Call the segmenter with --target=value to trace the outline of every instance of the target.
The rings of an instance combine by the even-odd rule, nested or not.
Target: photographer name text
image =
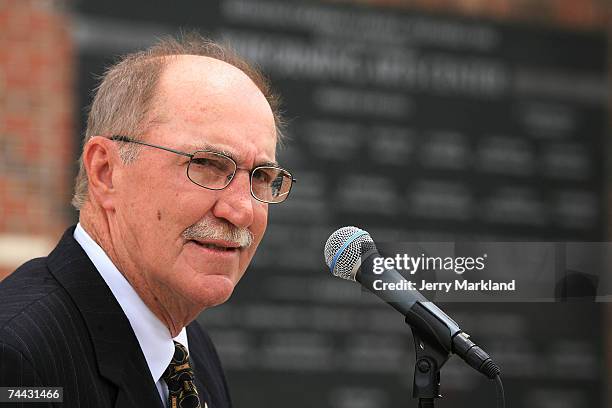
[[[459,291],[516,291],[516,280],[501,282],[490,280],[482,280],[473,282],[465,280],[459,280],[457,279],[451,282],[430,282],[423,280],[416,282],[405,280],[397,282],[386,282],[382,280],[373,280],[372,285],[373,289],[377,291],[401,291],[405,290],[434,291],[443,291],[448,293],[452,290]]]

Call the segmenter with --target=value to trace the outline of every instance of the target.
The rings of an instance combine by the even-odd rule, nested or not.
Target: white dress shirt
[[[156,317],[142,300],[134,289],[112,262],[104,251],[78,223],[74,233],[74,237],[84,250],[110,289],[129,321],[139,343],[147,363],[151,375],[163,402],[167,407],[168,395],[168,388],[165,382],[161,377],[171,361],[175,349],[173,340],[177,341],[188,349],[187,333],[185,328],[173,339],[170,334],[168,328]]]

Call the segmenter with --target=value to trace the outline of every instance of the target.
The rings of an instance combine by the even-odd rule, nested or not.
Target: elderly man
[[[80,210],[79,225],[68,230],[50,256],[26,263],[0,284],[0,386],[63,387],[63,407],[228,407],[231,403],[223,372],[212,342],[194,319],[205,309],[225,302],[246,270],[265,232],[269,204],[285,201],[294,179],[274,161],[280,126],[276,101],[263,77],[227,49],[194,36],[181,40],[165,40],[143,52],[129,55],[108,70],[98,88],[90,111],[73,204]]]

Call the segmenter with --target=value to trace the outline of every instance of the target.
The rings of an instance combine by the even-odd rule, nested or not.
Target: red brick
[[[17,132],[21,130],[30,129],[32,126],[32,120],[30,116],[26,116],[25,112],[22,114],[15,114],[6,115],[5,120],[5,129],[10,132]]]
[[[32,12],[29,17],[29,25],[30,29],[36,32],[47,32],[53,29],[57,19],[56,19],[55,15],[49,13],[43,12]]]

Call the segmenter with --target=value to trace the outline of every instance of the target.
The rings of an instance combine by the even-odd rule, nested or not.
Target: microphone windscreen
[[[325,262],[333,275],[340,278],[355,281],[355,274],[361,263],[361,256],[376,249],[374,242],[367,232],[354,226],[347,226],[339,229],[332,233],[325,244],[324,253]]]

